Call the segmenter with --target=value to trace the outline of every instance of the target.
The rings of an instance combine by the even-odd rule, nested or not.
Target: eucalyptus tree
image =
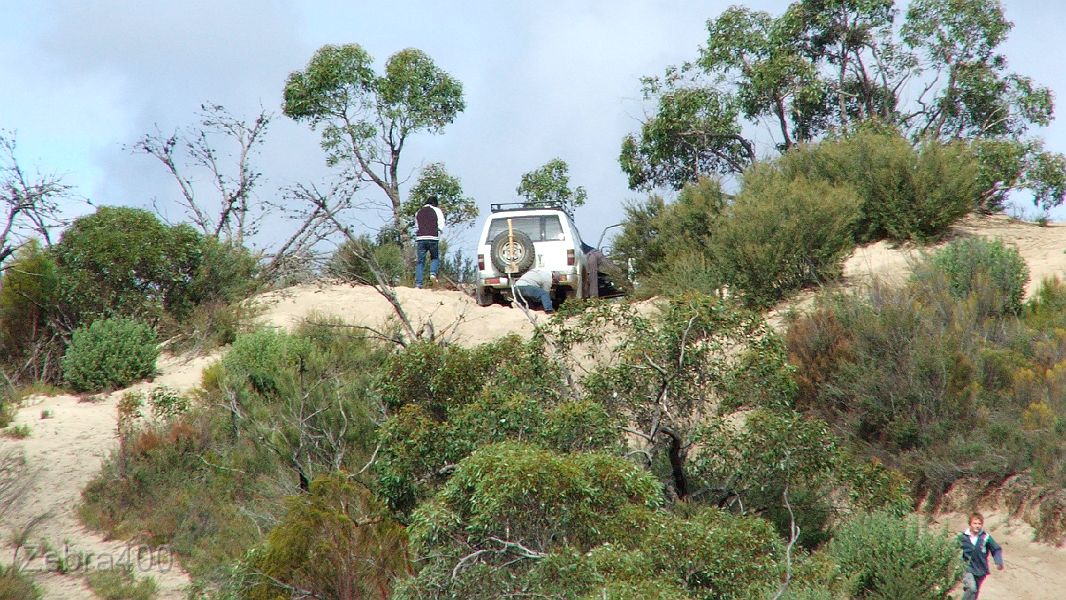
[[[1045,150],[1042,141],[1031,129],[1049,124],[1054,113],[1052,91],[1011,70],[1001,48],[1012,27],[999,0],[914,0],[901,19],[894,0],[798,0],[779,15],[733,6],[707,23],[708,40],[695,59],[644,80],[644,98],[655,105],[639,131],[623,139],[620,161],[632,189],[680,188],[707,175],[740,173],[757,159],[755,148],[773,148],[776,153],[831,135],[846,134],[861,123],[876,120],[900,131],[915,145],[927,142],[967,142],[982,164],[983,206],[996,209],[1011,189],[1028,188],[1044,207],[1058,205],[1066,196],[1066,157]],[[769,131],[770,140],[754,138],[754,131]]]
[[[584,205],[587,198],[587,190],[582,186],[570,187],[569,165],[563,160],[559,158],[553,158],[542,166],[522,175],[515,192],[532,204],[541,205],[553,205],[562,206],[566,212],[572,213],[574,208]]]
[[[328,165],[342,168],[347,177],[377,186],[388,199],[384,205],[390,212],[395,230],[403,231],[403,205],[400,189],[402,178],[399,168],[402,153],[411,135],[424,132],[437,135],[465,109],[461,83],[442,69],[423,51],[410,47],[390,56],[381,75],[375,72],[371,55],[358,44],[324,45],[313,55],[305,70],[290,73],[284,88],[283,113],[320,131]]]

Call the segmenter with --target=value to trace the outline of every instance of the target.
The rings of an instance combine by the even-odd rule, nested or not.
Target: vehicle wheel
[[[514,231],[512,236],[507,231],[503,231],[494,238],[491,244],[490,258],[494,267],[500,272],[510,275],[524,272],[534,265],[535,254],[534,244],[528,235],[520,231]]]
[[[491,289],[479,286],[475,287],[475,297],[476,301],[479,306],[488,306],[493,304],[495,299],[494,294]]]

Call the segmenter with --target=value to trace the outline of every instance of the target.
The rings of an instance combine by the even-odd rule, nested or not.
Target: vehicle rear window
[[[512,221],[513,228],[526,234],[535,242],[565,239],[559,215],[539,215],[541,216],[495,217],[490,224],[485,243],[489,243],[500,233],[508,230],[508,220]]]

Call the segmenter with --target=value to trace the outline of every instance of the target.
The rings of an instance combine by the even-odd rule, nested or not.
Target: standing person
[[[415,214],[416,230],[416,255],[415,288],[423,288],[423,280],[425,256],[428,252],[431,260],[430,269],[430,281],[436,283],[439,266],[439,240],[445,224],[444,215],[438,207],[438,198],[430,195],[423,206]]]
[[[977,600],[980,587],[984,579],[990,573],[988,559],[990,553],[999,571],[1004,568],[1002,549],[983,528],[984,517],[981,513],[975,512],[970,515],[968,528],[959,533],[958,539],[962,550],[962,558],[964,565],[962,600]]]
[[[554,274],[551,270],[541,267],[531,269],[522,275],[515,283],[515,291],[518,296],[527,301],[531,299],[539,302],[547,315],[554,312],[550,294],[554,279]]]

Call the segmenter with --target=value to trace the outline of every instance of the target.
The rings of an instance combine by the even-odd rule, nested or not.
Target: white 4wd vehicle
[[[585,298],[596,294],[596,275],[590,275],[586,253],[591,248],[584,244],[570,216],[559,207],[531,206],[521,203],[491,204],[491,214],[485,223],[478,241],[478,280],[476,284],[476,298],[479,305],[486,306],[496,302],[503,302],[515,281],[527,270],[536,267],[550,269],[556,276],[552,291],[554,299]]]

